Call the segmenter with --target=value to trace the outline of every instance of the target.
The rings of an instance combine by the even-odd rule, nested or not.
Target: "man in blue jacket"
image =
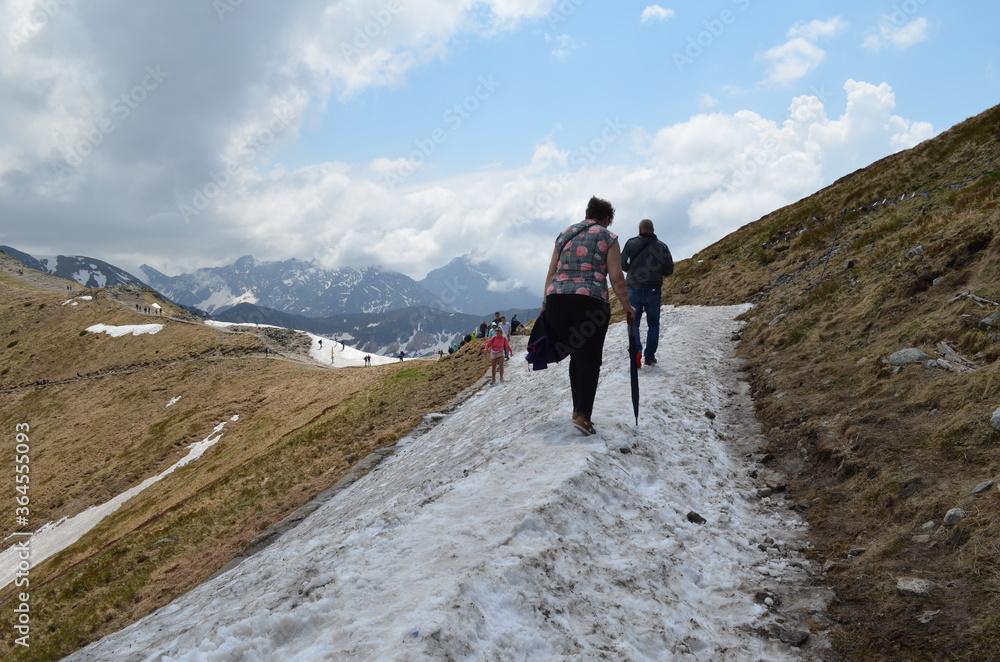
[[[639,235],[628,240],[621,251],[622,270],[626,272],[626,282],[630,302],[636,312],[633,327],[637,343],[642,347],[639,331],[639,323],[645,310],[647,314],[647,337],[644,353],[645,365],[650,366],[656,364],[655,354],[658,347],[660,319],[662,300],[661,291],[663,278],[672,275],[674,268],[672,257],[668,247],[656,237],[652,220],[645,219],[639,222]]]

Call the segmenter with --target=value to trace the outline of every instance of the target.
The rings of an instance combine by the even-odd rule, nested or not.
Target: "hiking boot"
[[[647,366],[651,366],[655,365],[657,362],[656,358],[646,356],[648,357],[645,357],[645,365]]]

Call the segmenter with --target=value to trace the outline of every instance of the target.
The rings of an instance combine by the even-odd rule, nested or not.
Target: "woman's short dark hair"
[[[613,219],[615,214],[615,210],[611,203],[606,200],[594,196],[589,200],[586,212],[585,218],[596,220],[606,220],[610,223]]]

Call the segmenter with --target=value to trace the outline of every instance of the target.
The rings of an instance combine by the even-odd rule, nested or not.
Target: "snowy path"
[[[808,628],[805,618],[824,607],[825,589],[810,587],[809,564],[792,550],[801,543],[804,527],[786,507],[756,497],[741,458],[752,446],[756,430],[748,416],[752,408],[737,378],[730,337],[742,308],[665,308],[658,367],[640,369],[642,400],[638,429],[632,418],[623,323],[610,329],[594,418],[599,434],[584,438],[571,425],[566,363],[533,373],[520,353],[508,363],[507,384],[483,390],[422,436],[400,442],[397,453],[268,548],[132,626],[69,657],[73,660],[470,660],[814,660],[824,642],[815,636],[799,650],[761,632]],[[787,609],[771,612],[759,599],[765,590]],[[693,510],[708,521],[698,525],[685,518]],[[758,547],[770,536],[770,552]]]

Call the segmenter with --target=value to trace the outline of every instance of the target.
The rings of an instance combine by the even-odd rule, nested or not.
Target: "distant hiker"
[[[322,349],[322,343],[323,343],[322,339],[319,339],[319,348]]]
[[[398,355],[399,362],[403,362],[404,356],[405,353],[402,351],[400,351]]]
[[[499,311],[496,311],[494,315],[495,315],[493,322],[494,323],[499,324],[499,323],[501,319],[501,315]]]
[[[665,277],[672,275],[674,268],[672,257],[668,247],[656,237],[652,220],[644,219],[638,224],[639,235],[628,240],[621,252],[622,269],[627,273],[626,281],[629,300],[636,312],[633,327],[635,338],[641,352],[643,348],[639,331],[639,326],[644,310],[647,314],[647,334],[644,355],[645,364],[649,366],[657,364],[655,356],[658,347],[662,298],[662,284]]]
[[[573,406],[573,423],[584,434],[596,434],[591,418],[602,364],[604,343],[611,316],[607,287],[609,279],[629,322],[633,321],[634,311],[629,301],[625,278],[621,268],[621,255],[617,236],[607,229],[612,223],[616,211],[608,201],[593,196],[588,203],[584,220],[570,225],[556,239],[546,276],[541,312],[553,337],[564,347],[570,357],[569,372]]]
[[[365,355],[364,358],[364,362],[366,366],[370,366],[371,364],[371,356],[369,355]]]
[[[483,320],[479,327],[479,337],[485,337],[487,333],[488,327],[488,326],[485,320]]]
[[[521,322],[517,318],[517,314],[514,314],[510,322],[510,335],[517,334],[517,329],[521,326]]]
[[[501,316],[498,326],[503,332],[506,337],[510,337],[511,333],[511,329],[509,324],[507,324],[505,316]],[[505,350],[505,360],[510,358],[511,353]]]
[[[484,347],[484,351],[488,356],[490,360],[491,370],[491,385],[496,383],[497,371],[499,367],[500,382],[503,383],[505,357],[507,352],[512,352],[512,349],[502,330],[498,326],[496,334],[487,341]]]
[[[489,339],[495,336],[498,329],[499,329],[499,325],[495,322],[490,325],[490,326],[485,338]]]

